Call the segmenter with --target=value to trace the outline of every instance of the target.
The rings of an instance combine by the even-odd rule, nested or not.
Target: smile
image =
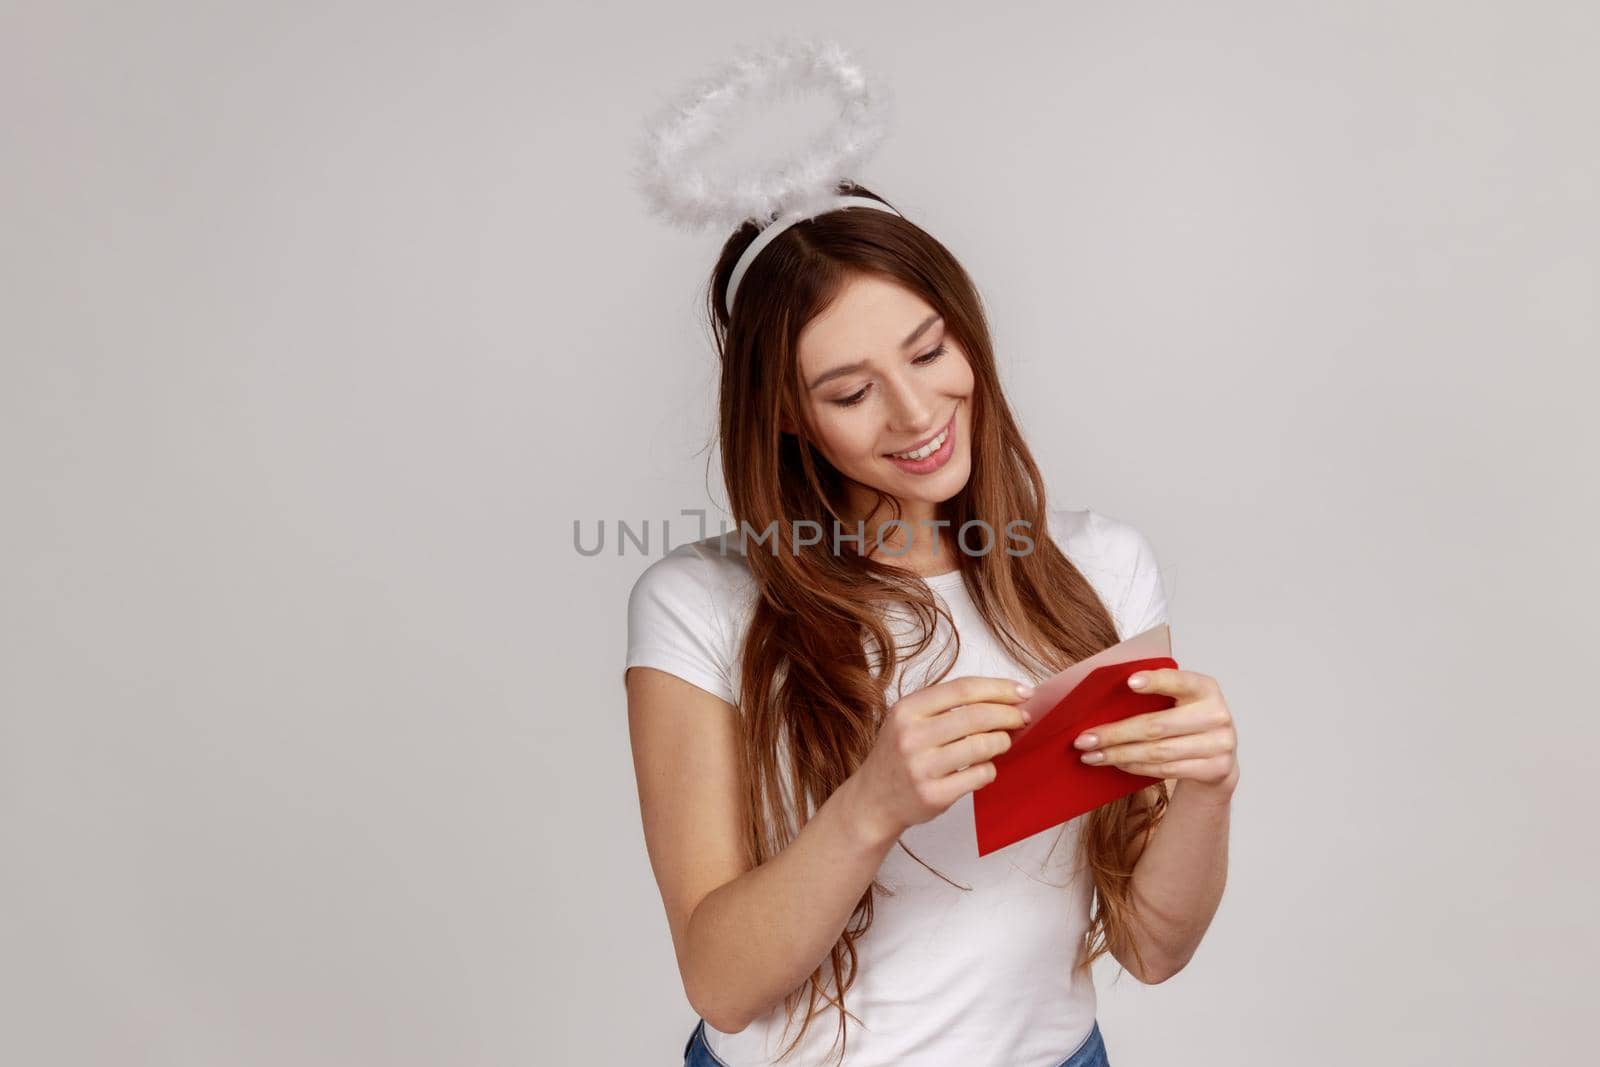
[[[902,452],[887,453],[888,457],[909,460],[919,460],[925,458],[937,451],[942,447],[953,428],[953,416],[951,421],[942,429],[931,438],[912,449]]]
[[[917,475],[928,475],[942,469],[955,453],[956,421],[957,415],[953,414],[949,422],[931,438],[912,449],[902,452],[884,454],[894,465],[906,473]]]

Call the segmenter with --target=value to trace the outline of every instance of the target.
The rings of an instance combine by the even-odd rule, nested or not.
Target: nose
[[[937,427],[932,421],[938,417],[937,397],[925,386],[919,387],[906,377],[896,377],[886,381],[885,388],[888,398],[890,430],[910,436],[921,436],[933,432]]]

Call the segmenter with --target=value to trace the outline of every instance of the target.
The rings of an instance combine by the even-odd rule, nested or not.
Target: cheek
[[[957,351],[937,364],[938,373],[929,379],[930,384],[941,394],[946,396],[968,398],[975,387],[975,376],[971,366],[964,354]]]
[[[962,395],[970,395],[975,385],[975,378],[970,365],[966,360],[962,360],[955,362],[952,372],[953,380],[950,387],[952,392]]]
[[[875,435],[867,420],[858,413],[852,414],[831,405],[824,405],[812,415],[821,451],[837,466],[849,464],[873,453]]]

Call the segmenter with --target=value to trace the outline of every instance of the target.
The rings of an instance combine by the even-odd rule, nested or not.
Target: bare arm
[[[1228,865],[1228,843],[1233,783],[1217,789],[1192,781],[1167,780],[1172,799],[1146,845],[1136,837],[1129,858],[1135,864],[1131,883],[1136,912],[1136,936],[1149,972],[1139,971],[1135,958],[1125,945],[1112,946],[1112,955],[1146,984],[1157,984],[1180,972],[1193,956],[1212,921],[1224,891]]]
[[[825,960],[898,835],[867,819],[852,778],[828,799],[789,845],[768,861],[754,868],[744,846],[744,801],[740,780],[738,709],[672,674],[636,666],[627,672],[629,723],[647,850],[662,894],[685,992],[697,1013],[722,1032],[738,1032],[775,1007]]]
[[[1188,965],[1213,919],[1226,885],[1232,797],[1239,781],[1236,728],[1219,684],[1209,675],[1174,667],[1136,671],[1128,680],[1129,687],[1176,698],[1171,707],[1100,725],[1074,739],[1084,762],[1120,767],[1129,773],[1163,778],[1172,793],[1170,803],[1146,844],[1136,840],[1129,856],[1134,917],[1128,935],[1146,963],[1141,970],[1129,945],[1111,945],[1114,956],[1145,983],[1160,983]]]

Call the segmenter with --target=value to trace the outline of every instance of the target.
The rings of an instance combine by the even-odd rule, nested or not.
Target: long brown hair
[[[760,228],[748,222],[727,240],[706,293],[721,368],[719,430],[723,473],[734,523],[785,538],[783,550],[745,553],[759,592],[740,658],[740,700],[748,852],[757,865],[775,856],[866,758],[888,706],[888,683],[903,655],[916,656],[929,646],[939,619],[954,622],[919,575],[858,552],[831,552],[831,538],[794,548],[790,532],[809,520],[824,530],[853,527],[843,515],[847,482],[810,441],[798,366],[798,337],[807,323],[829,305],[853,276],[877,276],[909,288],[945,317],[947,330],[965,351],[973,372],[971,474],[964,488],[937,510],[952,532],[977,519],[996,532],[1021,519],[1035,544],[1025,554],[957,552],[961,573],[976,607],[1008,653],[1040,680],[1119,641],[1112,618],[1091,585],[1048,535],[1045,486],[1000,388],[986,316],[972,280],[944,245],[912,223],[887,211],[832,211],[787,229],[751,264],[739,287],[731,324],[722,300],[733,265]],[[1078,860],[1091,870],[1097,906],[1074,966],[1086,968],[1115,943],[1138,947],[1129,934],[1133,905],[1126,856],[1133,839],[1150,831],[1169,800],[1164,783],[1094,810],[1080,835]],[[823,1000],[838,1010],[840,1040],[847,1031],[844,995],[857,977],[856,942],[872,924],[874,896],[889,890],[874,879],[829,955],[836,997],[826,992],[822,965],[784,1000],[791,1019],[801,996],[809,991],[804,1021],[784,1056],[795,1050]],[[883,617],[896,606],[909,607],[921,633],[910,649],[898,647]],[[884,199],[857,184],[842,183],[839,192]],[[897,519],[898,500],[866,486]],[[951,658],[932,680],[941,680],[954,664]],[[798,432],[780,432],[785,417]]]

